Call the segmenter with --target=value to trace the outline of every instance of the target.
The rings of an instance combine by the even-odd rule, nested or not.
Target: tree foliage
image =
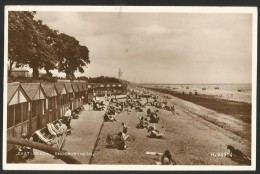
[[[89,49],[85,46],[81,46],[75,38],[62,33],[60,35],[57,30],[53,30],[46,25],[40,20],[35,20],[34,16],[37,12],[21,11],[10,11],[8,14],[8,57],[10,61],[10,70],[11,70],[15,61],[17,67],[21,67],[27,65],[33,69],[33,77],[39,77],[39,69],[44,68],[47,73],[51,75],[50,70],[56,69],[60,72],[65,72],[68,79],[69,78],[73,78],[75,71],[84,72],[83,67],[90,63],[89,56]]]
[[[56,42],[55,48],[58,56],[59,58],[58,64],[58,68],[59,72],[65,72],[66,74],[66,78],[73,79],[75,78],[74,73],[76,71],[80,71],[78,72],[84,73],[84,71],[83,67],[90,63],[89,56],[89,51],[87,47],[85,46],[81,46],[77,40],[73,37],[67,35],[63,33],[59,34],[58,33],[58,38]]]
[[[50,29],[47,25],[43,25],[41,20],[37,21],[33,19],[36,12],[13,11],[8,13],[8,25],[9,23],[8,30],[8,53],[10,62],[16,62],[16,66],[19,67],[27,65],[33,69],[33,76],[38,77],[40,68],[47,67],[50,69],[55,69],[55,61],[57,58],[55,53],[52,47],[53,41],[53,37],[57,32],[57,31]]]
[[[105,77],[107,76],[93,77],[93,78],[91,77],[87,78],[89,77],[82,76],[80,77],[79,77],[76,79],[82,80],[86,80],[90,83],[120,83],[120,80],[114,77]]]

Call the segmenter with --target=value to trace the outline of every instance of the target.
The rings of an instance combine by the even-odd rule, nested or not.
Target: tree
[[[78,72],[84,73],[84,67],[88,64],[90,63],[89,56],[89,51],[87,47],[86,46],[82,46],[78,43],[80,42],[74,38],[63,33],[59,34],[58,33],[58,38],[55,43],[54,47],[57,54],[59,58],[58,65],[58,71],[61,72],[65,72],[66,74],[66,78],[73,79],[75,78],[75,74],[74,76],[75,71],[80,71]]]
[[[27,65],[33,69],[33,77],[39,77],[39,69],[45,67],[47,74],[50,69],[55,69],[55,61],[57,58],[55,50],[53,49],[54,39],[57,35],[57,31],[50,29],[47,25],[43,25],[41,20],[34,20],[34,16],[37,12],[21,11],[12,11],[8,13],[8,55],[10,62],[10,71],[15,61],[16,63],[16,67],[21,67]]]
[[[11,71],[15,62],[19,62],[20,57],[26,57],[31,55],[33,51],[32,48],[32,37],[31,32],[34,30],[33,25],[33,18],[35,14],[35,12],[16,12],[10,11],[8,14],[8,57],[10,64],[9,74]],[[15,66],[20,67],[20,63]]]

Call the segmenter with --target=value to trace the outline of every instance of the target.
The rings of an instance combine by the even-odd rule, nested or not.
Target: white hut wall
[[[31,119],[31,131],[33,132],[43,127],[44,125],[42,123],[42,119],[46,119],[42,117],[47,117],[46,110],[46,100],[44,99],[38,99],[40,100],[36,100],[32,101],[31,108],[31,114],[32,118]]]
[[[28,107],[29,109],[29,103],[27,102],[23,103],[19,103],[14,105],[9,105],[7,108],[7,137],[14,138],[20,138],[23,133],[28,134],[29,132],[29,112]]]

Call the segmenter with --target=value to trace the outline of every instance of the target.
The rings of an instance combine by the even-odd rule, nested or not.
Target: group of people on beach
[[[115,101],[115,106],[109,105],[106,112],[104,116],[105,121],[109,121],[113,122],[118,121],[114,116],[114,115],[119,114],[125,111],[131,112],[131,110],[138,111],[136,112],[140,111],[140,107],[142,109],[141,113],[147,105],[147,103],[148,99],[146,98],[147,99],[145,103],[142,102],[142,97],[138,95],[134,94],[135,95],[127,95],[127,99],[123,102],[119,102],[118,100],[113,100],[114,103]],[[138,117],[139,119],[139,123],[137,126],[137,128],[147,129],[150,138],[155,138],[162,139],[166,140],[166,136],[159,131],[156,127],[155,124],[150,124],[153,123],[158,123],[159,119],[158,113],[158,109],[154,110],[148,107],[147,111],[147,115],[144,119],[144,117]],[[121,123],[122,127],[122,130],[115,134],[111,134],[109,133],[108,132],[106,142],[107,140],[107,147],[110,148],[116,148],[120,150],[124,150],[128,147],[126,143],[126,141],[134,141],[134,138],[129,135],[128,136],[128,131],[129,127],[127,127],[125,123]],[[161,159],[161,164],[173,164],[173,160],[169,151],[170,150],[166,150]]]
[[[127,149],[128,146],[126,145],[126,141],[134,141],[134,140],[129,134],[128,136],[128,131],[129,127],[127,127],[125,123],[120,124],[122,125],[122,131],[120,131],[116,134],[107,134],[107,138],[106,140],[108,145],[106,146],[109,148],[117,148],[119,150],[123,150]]]
[[[147,109],[147,114],[145,118],[139,116],[139,123],[136,128],[147,129],[150,134],[149,137],[152,138],[164,139],[165,140],[167,139],[165,135],[163,134],[156,128],[155,123],[157,123],[159,122],[159,118],[158,114],[159,110],[157,109],[153,110],[150,108]],[[161,157],[160,162],[160,164],[164,165],[177,164],[173,159],[171,154],[169,150],[165,150],[165,151]],[[159,105],[160,104],[157,99],[158,99],[158,96],[152,95],[147,95],[145,96],[146,100],[146,105],[155,106],[155,107]],[[156,107],[161,109],[165,109],[167,108],[165,104],[165,102],[163,106],[164,107]],[[151,102],[149,102],[149,98],[153,99],[153,101]],[[173,104],[172,107],[174,108]]]

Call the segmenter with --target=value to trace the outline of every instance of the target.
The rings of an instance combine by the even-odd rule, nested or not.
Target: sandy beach
[[[159,109],[160,122],[156,126],[160,131],[162,133],[166,135],[167,140],[155,139],[147,137],[147,130],[137,129],[136,126],[139,123],[138,116],[146,116],[146,111],[148,108],[155,109],[155,108],[147,105],[143,112],[138,112],[134,111],[121,113],[115,117],[120,121],[111,123],[105,123],[102,131],[100,137],[93,162],[95,164],[155,164],[155,162],[159,160],[160,156],[146,155],[146,152],[164,152],[167,148],[171,151],[174,158],[179,165],[246,165],[230,159],[226,156],[229,152],[226,145],[231,145],[240,150],[249,157],[251,156],[251,125],[239,119],[237,119],[232,116],[220,113],[181,99],[159,92],[149,90],[149,92],[159,96],[159,100],[165,100],[166,95],[169,103],[175,104],[176,114],[173,114],[169,111]],[[127,142],[128,148],[124,151],[106,148],[106,137],[107,133],[116,133],[122,130],[121,122],[127,123],[125,124],[130,127],[129,131],[129,135],[135,137],[135,142]]]

